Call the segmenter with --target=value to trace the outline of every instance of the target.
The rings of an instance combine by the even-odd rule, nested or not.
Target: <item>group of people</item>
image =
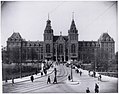
[[[57,77],[55,75],[53,84],[55,84],[56,83],[57,85]],[[47,85],[48,83],[51,84],[51,80],[49,75],[47,81]]]
[[[95,93],[99,93],[99,86],[96,82],[95,85],[95,90],[94,88]],[[89,87],[87,87],[86,92],[86,93],[90,93]]]
[[[91,71],[89,69],[88,73],[89,71],[89,76],[96,77],[96,72],[94,70],[92,76],[90,73]],[[100,75],[99,73],[98,80],[101,81],[102,75],[101,77],[101,73]]]
[[[82,71],[80,69],[80,72],[77,68],[76,71],[75,69],[76,73],[80,73],[80,77],[82,75]]]

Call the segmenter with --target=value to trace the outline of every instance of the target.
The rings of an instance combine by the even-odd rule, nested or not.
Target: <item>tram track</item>
[[[39,83],[35,83],[34,86],[33,83],[31,83],[29,84],[29,82],[28,83],[25,83],[25,86],[24,83],[18,83],[16,85],[21,85],[16,88],[14,88],[14,85],[13,88],[11,88],[11,91],[9,92],[18,93],[20,91],[20,93],[28,93],[28,92],[35,91],[35,90],[39,90],[40,89],[46,88],[51,86],[53,86],[57,84],[48,84],[46,83],[46,80],[44,80],[42,82],[40,81],[40,84]],[[66,70],[62,65],[60,65],[60,73],[58,74],[59,77],[57,78],[58,79],[58,83],[61,83],[63,81],[67,79],[68,72]],[[61,67],[62,67],[62,68]],[[38,78],[37,78],[38,79]],[[23,84],[23,85],[22,85]],[[19,87],[20,87],[20,88]],[[20,90],[19,90],[20,89]]]

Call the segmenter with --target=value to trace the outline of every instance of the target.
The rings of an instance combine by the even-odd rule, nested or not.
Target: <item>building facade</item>
[[[48,18],[46,25],[43,36],[44,36],[44,41],[27,41],[23,39],[19,33],[15,33],[15,32],[8,38],[7,43],[7,49],[9,62],[37,62],[45,60],[62,61],[74,60],[78,61],[89,62],[96,62],[94,61],[98,58],[97,57],[107,58],[107,60],[111,60],[114,58],[115,52],[115,43],[113,39],[113,38],[110,37],[108,33],[103,33],[97,41],[79,41],[78,38],[78,32],[74,19],[72,19],[71,25],[68,31],[68,35],[67,36],[63,36],[61,32],[59,36],[55,36],[54,33],[54,31],[51,26],[51,22]]]

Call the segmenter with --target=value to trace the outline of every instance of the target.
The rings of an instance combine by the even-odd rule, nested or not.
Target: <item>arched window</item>
[[[46,53],[50,53],[50,44],[46,44]]]
[[[59,44],[59,54],[62,54],[63,52],[63,45],[61,44]]]
[[[75,53],[76,52],[75,48],[76,50],[75,44],[72,44],[71,47],[71,53]]]

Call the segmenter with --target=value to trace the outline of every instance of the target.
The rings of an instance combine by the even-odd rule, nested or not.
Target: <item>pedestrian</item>
[[[90,93],[89,87],[87,87],[86,92],[86,93]]]
[[[99,93],[99,88],[98,84],[95,84],[95,93]]]
[[[55,75],[54,80],[53,84],[54,83],[57,83],[57,79]]]
[[[12,86],[14,83],[14,78],[12,76]]]
[[[43,76],[43,72],[41,72],[41,76]]]
[[[54,68],[54,73],[56,77],[57,74],[57,70],[58,69]]]
[[[93,76],[96,77],[96,73],[97,72],[93,71]]]
[[[89,73],[89,77],[90,75],[90,70],[88,71]]]
[[[70,74],[68,77],[69,82],[71,79]]]
[[[47,74],[47,70],[45,68],[44,72],[46,76]]]
[[[99,78],[100,82],[102,77],[100,73]]]
[[[31,79],[32,83],[34,79],[33,75],[32,74]]]
[[[79,74],[80,72],[80,77],[82,75],[82,71],[80,70]]]
[[[50,76],[48,76],[47,82],[48,83],[46,84],[51,83]]]

